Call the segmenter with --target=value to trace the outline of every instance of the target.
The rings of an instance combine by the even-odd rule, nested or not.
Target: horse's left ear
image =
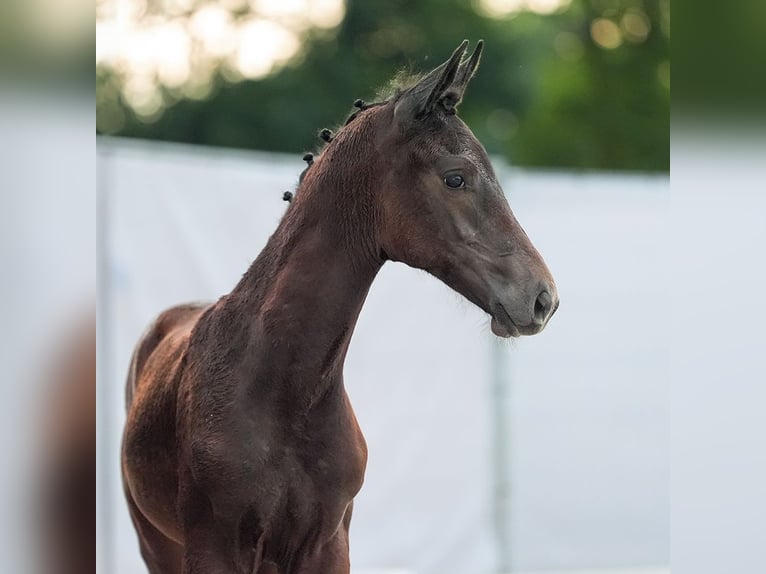
[[[468,45],[468,40],[464,40],[448,60],[425,76],[416,84],[405,92],[396,107],[396,116],[406,115],[418,119],[439,110],[454,115],[457,106],[461,101],[468,83],[473,76],[478,66],[483,46],[483,40],[479,40],[468,60],[462,60]]]
[[[456,93],[458,97],[456,105],[461,101],[468,84],[473,77],[478,67],[483,49],[484,41],[479,39],[471,55],[468,60],[461,63],[455,79],[450,89]]]

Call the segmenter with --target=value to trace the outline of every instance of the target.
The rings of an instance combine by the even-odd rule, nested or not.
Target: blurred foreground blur
[[[96,500],[94,496],[96,485],[96,333],[94,317],[83,322],[82,326],[68,334],[51,365],[52,373],[43,389],[44,393],[41,401],[46,414],[43,424],[43,458],[39,471],[41,485],[38,529],[46,548],[44,570],[51,573],[74,574],[96,571]]]
[[[80,0],[10,0],[0,3],[0,318],[0,497],[0,571],[9,572],[73,573],[94,571],[95,529],[95,341],[95,196],[92,75],[90,69],[95,35],[89,18],[93,4]]]
[[[0,477],[0,567],[3,572],[82,572],[94,570],[95,509],[92,496],[95,484],[95,224],[93,207],[95,199],[92,80],[88,68],[94,42],[87,2],[24,1],[12,0],[0,4],[0,318],[0,450],[3,454]]]
[[[766,247],[766,136],[754,115],[747,126],[714,122],[704,117],[674,121],[670,215],[675,228],[671,246],[674,263],[673,282],[668,285],[667,308],[672,310],[667,327],[671,336],[671,494],[672,498],[671,529],[674,574],[756,573],[766,564],[766,528],[762,519],[766,514],[766,422],[763,409],[766,402],[766,364],[763,360],[764,328],[766,321],[766,268],[763,264]]]
[[[92,97],[61,86],[56,99],[27,85],[4,86],[0,93],[0,317],[0,451],[3,457],[0,479],[0,568],[5,572],[93,572],[95,457],[95,222],[94,218],[95,180],[92,169],[93,137],[81,127],[90,123]]]

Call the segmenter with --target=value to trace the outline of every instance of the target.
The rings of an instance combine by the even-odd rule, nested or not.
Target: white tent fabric
[[[668,562],[668,464],[665,343],[652,324],[652,312],[662,301],[662,233],[666,177],[580,176],[511,172],[501,166],[499,173],[520,221],[548,261],[558,281],[563,304],[547,331],[536,338],[498,347],[492,343],[487,318],[433,278],[399,264],[387,264],[373,286],[351,344],[344,376],[370,451],[366,482],[356,502],[352,530],[352,562],[356,570],[389,569],[413,574],[494,573],[507,553],[509,569],[660,565]],[[133,343],[154,315],[166,307],[184,301],[213,299],[230,290],[262,247],[284,211],[281,192],[292,187],[302,166],[300,158],[131,142],[99,141],[99,195],[104,202],[101,288],[105,330],[99,352],[103,374],[100,391],[110,405],[100,461],[108,479],[101,483],[99,504],[109,512],[106,539],[111,572],[124,574],[144,571],[121,493],[118,468],[119,434],[123,420],[122,385]],[[496,376],[504,374],[508,436],[495,437]],[[495,489],[496,476],[503,478],[510,497],[497,501]],[[506,457],[509,467],[496,467]]]

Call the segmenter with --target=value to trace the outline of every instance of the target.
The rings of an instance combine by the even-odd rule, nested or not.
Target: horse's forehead
[[[433,159],[440,156],[449,155],[461,156],[473,164],[481,177],[493,181],[495,177],[486,152],[481,144],[467,125],[455,115],[440,122],[437,127],[432,124],[430,133],[422,133],[420,141],[415,145]]]
[[[438,122],[437,127],[428,136],[432,141],[432,147],[440,151],[457,155],[469,152],[480,156],[481,145],[466,124],[456,116],[451,116],[446,119]]]
[[[495,179],[488,159],[485,152],[482,150],[478,150],[473,146],[464,149],[460,154],[473,164],[476,169],[483,178],[492,181]]]
[[[457,147],[455,153],[465,158],[473,164],[482,177],[490,180],[494,178],[488,156],[478,140],[467,126],[461,120],[456,130],[457,138],[456,137]]]

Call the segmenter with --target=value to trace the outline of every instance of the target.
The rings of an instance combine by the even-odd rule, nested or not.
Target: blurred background
[[[432,0],[423,2],[316,0],[101,0],[97,2],[96,86],[99,253],[100,490],[99,564],[104,572],[129,573],[144,571],[119,481],[118,452],[124,410],[122,386],[134,342],[161,309],[185,300],[213,300],[230,290],[263,246],[285,209],[281,192],[294,188],[303,165],[300,155],[317,147],[317,130],[342,124],[356,97],[369,101],[401,71],[424,72],[444,61],[463,38],[487,41],[482,63],[459,112],[489,152],[514,211],[555,274],[562,300],[559,312],[543,335],[510,344],[493,340],[486,317],[433,279],[399,264],[387,264],[373,286],[357,328],[346,365],[347,387],[370,448],[369,466],[351,529],[354,574],[458,574],[549,572],[666,573],[669,561],[668,339],[655,329],[655,310],[662,307],[669,264],[664,247],[669,184],[670,14],[667,0]]]
[[[486,316],[430,276],[400,264],[386,263],[374,283],[354,334],[345,368],[346,386],[369,446],[366,481],[356,500],[351,533],[354,574],[411,574],[565,572],[664,574],[669,558],[668,332],[656,328],[666,303],[670,262],[667,253],[668,178],[644,174],[545,172],[510,167],[498,159],[494,163],[515,213],[553,271],[561,297],[561,307],[543,334],[510,343],[493,339]],[[98,155],[101,238],[99,244],[99,330],[101,529],[103,572],[127,574],[144,571],[120,485],[118,454],[124,414],[124,382],[134,344],[157,312],[180,301],[214,300],[232,288],[266,242],[286,208],[281,196],[302,169],[300,157],[122,140],[99,143]]]
[[[423,71],[445,58],[463,38],[487,40],[481,69],[460,112],[489,151],[517,165],[664,172],[669,170],[670,0],[375,0],[98,0],[96,13],[97,127],[99,133],[195,144],[297,153],[314,147],[316,130],[341,122],[356,97],[369,100],[401,70]]]
[[[669,163],[669,2],[632,0],[466,0],[438,1],[246,0],[98,0],[96,28],[96,97],[98,144],[100,381],[99,564],[105,572],[132,573],[143,569],[121,492],[117,461],[123,413],[122,383],[134,342],[155,314],[178,301],[213,299],[228,291],[260,250],[285,209],[279,196],[296,184],[302,152],[315,149],[317,130],[342,122],[356,97],[370,101],[400,71],[426,71],[444,60],[463,38],[487,40],[482,64],[460,113],[489,151],[515,212],[551,266],[561,291],[562,307],[548,330],[539,337],[509,345],[492,340],[484,317],[434,280],[399,265],[387,265],[373,287],[349,353],[345,379],[371,451],[366,483],[358,498],[351,535],[354,572],[411,574],[564,571],[664,572],[669,562],[667,340],[654,332],[652,312],[663,296],[665,217]]]

